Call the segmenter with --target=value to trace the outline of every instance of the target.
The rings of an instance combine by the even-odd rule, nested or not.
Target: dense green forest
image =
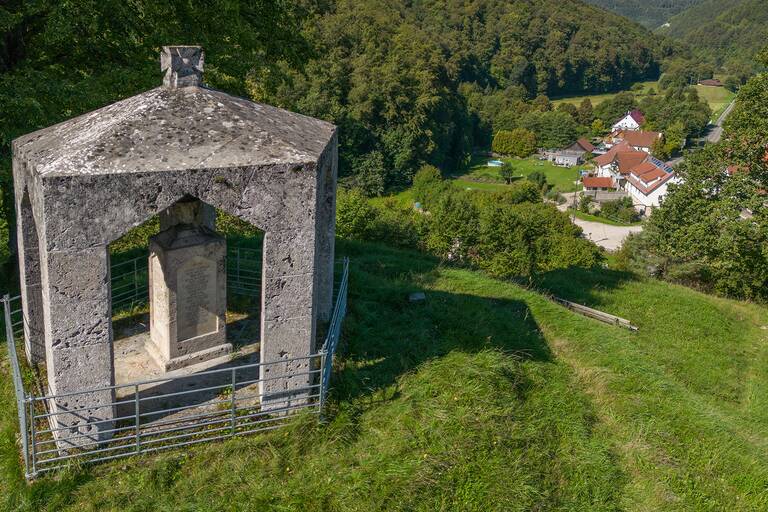
[[[732,68],[754,67],[754,55],[768,42],[768,4],[763,0],[705,0],[700,3],[671,18],[668,26],[658,31],[681,40],[693,49],[696,54],[716,65]]]
[[[656,29],[665,23],[673,16],[691,7],[700,3],[705,0],[587,0],[588,3],[592,4],[634,20],[652,29]]]
[[[242,1],[100,1],[86,0],[25,2],[13,0],[0,7],[0,168],[5,218],[11,219],[10,174],[10,143],[13,138],[156,86],[160,80],[158,57],[161,44],[197,43],[206,47],[206,82],[214,87],[332,121],[340,126],[340,171],[343,179],[363,181],[371,194],[408,182],[423,162],[449,168],[463,162],[475,146],[489,146],[491,134],[481,120],[537,95],[618,90],[638,80],[658,77],[661,60],[670,50],[643,28],[616,15],[608,15],[576,0],[497,0],[410,2],[398,0],[383,2],[341,0],[286,2],[276,0]],[[0,224],[0,232],[7,232],[8,225]]]

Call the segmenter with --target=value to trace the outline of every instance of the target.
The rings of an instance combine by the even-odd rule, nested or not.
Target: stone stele
[[[337,168],[337,129],[329,123],[213,90],[202,85],[203,53],[200,47],[165,46],[162,54],[163,86],[13,140],[13,167],[26,347],[30,361],[46,363],[49,392],[55,395],[92,389],[99,389],[70,400],[50,400],[59,447],[76,446],[108,437],[113,428],[114,368],[112,341],[109,244],[149,218],[190,197],[241,218],[264,231],[261,322],[261,361],[269,362],[305,356],[315,352],[316,322],[330,316],[333,282],[335,192]],[[307,388],[309,363],[287,362],[270,368],[269,381],[261,383],[262,406],[279,408],[286,391]],[[189,276],[202,276],[210,282],[221,280],[216,244],[202,243],[196,255],[170,273],[159,263],[164,279],[175,279],[177,289],[190,286]],[[176,337],[212,334],[222,321],[220,301],[205,315],[194,301],[217,297],[223,288],[217,284],[182,306],[185,324],[176,326]],[[175,240],[154,239],[168,259],[183,232]],[[197,227],[197,235],[208,237],[203,225]],[[183,357],[182,352],[169,352],[167,358]]]
[[[186,198],[173,205],[160,216],[160,233],[150,239],[149,249],[150,339],[146,346],[147,350],[161,368],[168,371],[216,358],[231,352],[233,347],[226,340],[226,240],[214,232],[215,210],[192,198]],[[205,210],[214,210],[206,216]]]

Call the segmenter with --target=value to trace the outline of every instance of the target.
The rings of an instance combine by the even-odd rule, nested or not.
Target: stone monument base
[[[155,363],[166,372],[172,371],[221,357],[232,353],[233,347],[231,343],[220,344],[203,350],[171,358],[167,358],[159,351],[157,346],[151,339],[147,339],[145,343],[145,349]]]

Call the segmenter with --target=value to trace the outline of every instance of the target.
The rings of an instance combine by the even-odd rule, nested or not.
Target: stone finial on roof
[[[201,46],[164,46],[161,55],[161,69],[164,73],[163,86],[170,88],[176,88],[201,85],[204,65],[204,52]]]

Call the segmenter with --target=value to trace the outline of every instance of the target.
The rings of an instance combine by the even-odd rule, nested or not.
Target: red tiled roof
[[[658,166],[651,160],[647,160],[633,168],[627,177],[627,181],[633,185],[645,195],[649,194],[672,178],[674,174],[666,171]]]
[[[706,79],[698,82],[701,85],[706,86],[710,86],[721,87],[724,85],[723,84],[720,80],[716,79]]]
[[[631,131],[627,130],[619,133],[617,137],[627,142],[634,147],[638,147],[651,148],[656,140],[660,138],[660,133],[652,131]]]
[[[618,123],[628,116],[632,118],[636,122],[641,125],[645,122],[645,118],[643,112],[638,109],[633,109],[635,110],[629,111],[615,122],[614,125]]]
[[[649,155],[643,151],[633,150],[625,151],[619,152],[616,156],[616,161],[618,168],[620,174],[625,175],[629,174],[631,172],[632,168],[646,161]]]
[[[627,143],[623,141],[613,146],[609,151],[608,150],[605,154],[597,156],[593,161],[599,166],[603,166],[609,164],[613,162],[616,154],[622,151],[636,151]]]
[[[655,182],[650,185],[646,185],[632,174],[628,176],[627,180],[634,186],[644,194],[647,195],[651,193],[672,178],[673,174],[665,173],[665,177]]]
[[[593,152],[595,148],[586,138],[581,138],[576,141],[576,145],[577,144],[587,152]]]
[[[583,178],[583,186],[586,188],[615,188],[613,182],[612,178],[608,177],[599,177],[587,176]]]
[[[638,109],[636,109],[632,111],[628,114],[640,125],[641,125],[645,122],[645,118],[643,113]]]

